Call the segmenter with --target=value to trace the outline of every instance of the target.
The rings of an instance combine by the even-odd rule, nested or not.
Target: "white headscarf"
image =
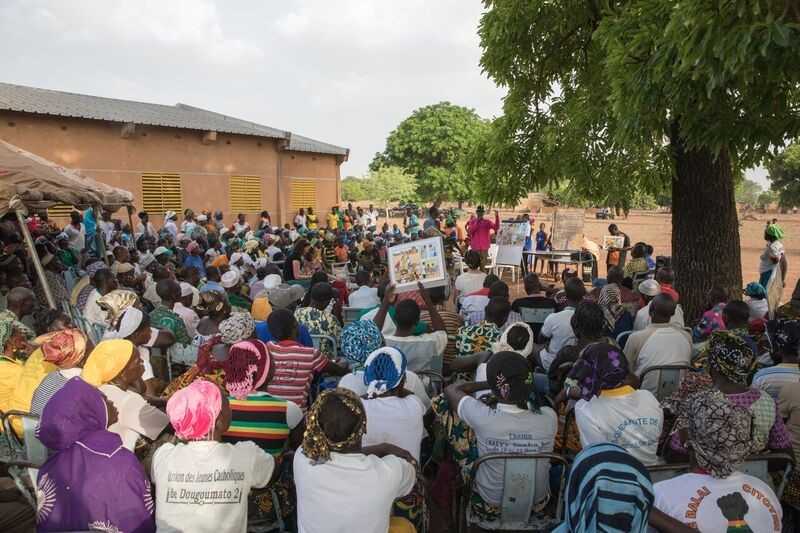
[[[508,327],[502,334],[498,342],[494,343],[492,346],[492,352],[495,353],[506,351],[516,352],[526,358],[532,354],[534,343],[534,335],[532,330],[527,323],[519,321]],[[527,330],[529,337],[525,347],[521,349],[516,349],[510,346],[508,342],[508,334],[510,330],[517,327],[521,327]]]

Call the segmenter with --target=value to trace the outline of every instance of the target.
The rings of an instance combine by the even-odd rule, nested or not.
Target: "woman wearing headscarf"
[[[737,471],[748,455],[759,452],[760,448],[754,436],[756,429],[752,424],[756,421],[747,409],[734,404],[719,390],[709,389],[690,396],[686,406],[686,426],[681,429],[689,452],[690,472],[655,484],[655,506],[668,515],[701,531],[752,531],[757,533],[781,531],[782,513],[781,505],[771,488],[761,480]]]
[[[768,305],[766,288],[757,282],[751,282],[746,287],[744,293],[747,298],[746,302],[750,312],[750,320],[752,321],[765,319],[769,310]]]
[[[769,282],[776,267],[780,264],[784,267],[785,257],[785,249],[782,240],[784,236],[784,231],[776,224],[768,224],[764,233],[764,239],[767,243],[764,251],[760,257],[759,268],[759,283],[765,288],[769,286]],[[785,269],[781,273],[785,280]]]
[[[557,425],[557,415],[551,408],[534,406],[530,408],[529,399],[533,391],[533,377],[528,361],[518,353],[507,351],[493,354],[487,365],[487,381],[479,383],[471,382],[450,385],[445,390],[445,396],[449,406],[457,411],[458,417],[471,427],[476,436],[479,456],[500,452],[512,451],[523,453],[549,452],[553,451]],[[475,481],[476,491],[471,496],[471,507],[476,516],[487,521],[495,520],[499,516],[503,485],[503,465],[493,462],[485,465],[479,470]],[[537,512],[545,507],[549,499],[549,464],[543,461],[537,467],[537,491],[534,502],[534,508]],[[477,400],[470,395],[484,389],[490,389],[492,393]]]
[[[367,416],[361,399],[349,390],[338,388],[322,392],[308,412],[303,445],[294,456],[294,476],[298,495],[298,525],[300,531],[324,531],[332,533],[347,533],[357,531],[367,533],[408,533],[415,530],[407,520],[390,517],[390,510],[395,500],[410,493],[415,484],[416,472],[413,459],[407,451],[387,443],[363,448],[362,440],[367,427]],[[342,512],[343,509],[358,509],[358,512]]]
[[[76,376],[69,380],[53,397],[43,410],[37,433],[39,440],[54,453],[39,470],[37,481],[37,531],[76,531],[93,530],[143,533],[155,531],[150,484],[140,464],[134,455],[122,445],[119,435],[106,429],[116,418],[115,410],[97,389]]]
[[[229,396],[231,415],[230,425],[223,435],[222,441],[234,444],[250,440],[275,458],[279,476],[270,486],[268,490],[255,490],[250,493],[249,519],[273,523],[279,519],[287,519],[295,510],[295,492],[290,469],[290,462],[283,461],[290,452],[300,444],[303,432],[303,412],[294,402],[270,395],[265,391],[274,373],[274,363],[265,343],[253,339],[235,343],[229,348],[227,360],[212,363],[224,370],[224,384]],[[277,510],[281,513],[279,518],[276,514],[273,496],[278,500]]]
[[[423,417],[427,411],[427,407],[419,398],[406,388],[405,383],[408,374],[406,356],[395,347],[381,347],[371,353],[364,362],[363,384],[367,388],[362,400],[367,420],[367,430],[362,439],[362,446],[370,446],[385,443],[395,445],[411,454],[417,464],[419,463],[421,442],[424,436]],[[418,531],[427,531],[427,512],[423,476],[417,475],[419,481],[412,492],[405,497],[397,500],[394,514],[409,519],[415,526]]]
[[[580,435],[581,446],[585,448],[591,445],[606,442],[620,446],[644,464],[649,465],[658,463],[657,450],[663,424],[663,413],[658,401],[650,391],[636,390],[629,385],[632,381],[626,357],[616,346],[604,343],[595,343],[586,347],[568,375],[565,385],[568,397],[578,400],[574,407],[576,421]]]
[[[367,395],[368,385],[365,381],[364,372],[365,363],[370,354],[384,346],[384,340],[380,330],[373,321],[354,321],[343,328],[341,338],[341,354],[353,372],[342,377],[337,386],[348,389],[360,396]],[[431,406],[431,400],[424,385],[416,374],[406,368],[405,370],[404,389],[414,394],[418,400],[422,402],[425,412]]]
[[[9,409],[30,412],[34,392],[48,375],[60,369],[73,369],[81,364],[87,351],[87,339],[78,329],[67,329],[61,331],[45,334],[34,339],[33,344],[38,347],[29,356],[24,365],[9,403]],[[21,419],[13,419],[14,427],[18,434],[22,433]]]
[[[199,533],[220,531],[245,533],[247,526],[247,501],[251,489],[265,487],[271,479],[275,465],[274,458],[250,440],[233,444],[220,442],[229,425],[231,416],[228,400],[214,383],[199,378],[186,387],[174,393],[167,403],[167,413],[176,435],[182,442],[177,444],[167,443],[158,448],[153,457],[151,478],[156,486],[156,523],[159,531],[170,532],[190,531]]]
[[[140,436],[154,441],[169,422],[164,412],[149,404],[136,390],[140,383],[144,370],[141,358],[133,343],[122,339],[101,341],[87,358],[81,376],[86,382],[98,388],[115,406],[119,414],[119,421],[109,426],[109,430],[119,434],[125,447],[133,451]]]
[[[199,346],[197,354],[197,362],[181,375],[176,378],[167,386],[162,395],[168,398],[176,391],[185,387],[198,378],[202,378],[215,383],[220,387],[224,387],[224,370],[220,363],[226,359],[229,347],[236,343],[253,338],[255,329],[255,323],[249,313],[234,312],[219,323],[216,334],[210,336],[204,343]]]
[[[31,399],[29,409],[25,409],[36,415],[41,415],[45,406],[55,393],[59,391],[71,378],[80,376],[86,355],[93,347],[79,330],[70,328],[65,330],[48,333],[37,338],[35,342],[40,344],[45,362],[53,364],[56,368],[45,376],[34,390]]]
[[[622,301],[622,295],[619,287],[615,284],[608,284],[601,289],[597,302],[603,310],[606,322],[607,333],[613,340],[622,332],[633,330],[634,318],[626,309]]]
[[[753,441],[757,450],[787,451],[791,449],[791,440],[775,402],[766,391],[749,387],[748,383],[755,369],[755,356],[746,342],[739,336],[727,331],[716,331],[710,337],[706,353],[707,358],[706,365],[708,377],[699,377],[693,373],[687,375],[688,380],[674,396],[664,401],[664,408],[670,410],[677,418],[671,434],[670,451],[683,456],[687,452],[683,442],[685,435],[680,431],[688,426],[689,422],[687,409],[688,401],[692,394],[711,388],[720,391],[732,405],[747,409],[754,418],[753,431]]]
[[[654,501],[653,486],[647,469],[634,457],[618,445],[602,442],[586,448],[577,455],[571,469],[565,493],[565,521],[553,533],[586,533],[605,532],[646,533],[648,529],[648,520]]]

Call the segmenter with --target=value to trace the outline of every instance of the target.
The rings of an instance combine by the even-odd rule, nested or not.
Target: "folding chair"
[[[655,483],[668,480],[683,474],[689,472],[691,467],[688,463],[672,463],[670,464],[662,464],[646,466],[651,478],[652,482]]]
[[[364,310],[363,308],[349,307],[342,307],[343,322],[345,326],[353,322],[357,321],[360,315]]]
[[[47,449],[38,439],[35,434],[35,430],[38,423],[38,416],[31,413],[20,411],[8,411],[0,415],[3,429],[4,453],[8,459],[4,459],[8,466],[8,471],[19,491],[33,508],[37,510],[36,497],[36,481],[38,474],[38,470],[47,459]],[[24,434],[24,441],[20,441],[12,426],[12,418],[21,418]]]
[[[165,354],[167,369],[169,380],[171,382],[173,378],[173,372],[172,368],[173,364],[179,364],[187,366],[190,366],[197,361],[198,347],[193,345],[182,345],[178,343],[175,343],[166,350]]]
[[[781,499],[787,482],[794,466],[794,459],[792,455],[783,453],[765,453],[751,456],[737,469],[741,472],[750,475],[759,479],[772,488],[779,500]],[[775,480],[771,474],[773,472],[781,472],[779,483],[775,487]]]
[[[529,325],[533,332],[535,337],[538,337],[545,320],[548,316],[556,311],[555,306],[551,307],[536,308],[532,307],[520,307],[520,312],[521,320]]]
[[[318,335],[312,334],[311,336],[314,347],[318,350],[323,351],[323,342],[328,342],[332,348],[329,357],[330,359],[334,360],[338,358],[338,349],[336,340],[334,337],[327,335]]]
[[[640,378],[640,382],[644,389],[645,377],[654,372],[658,372],[658,379],[654,391],[649,387],[646,389],[651,391],[660,402],[677,391],[684,377],[691,367],[687,364],[676,364],[674,365],[662,365],[652,366],[645,369]]]
[[[630,330],[632,331],[625,331],[618,334],[616,338],[616,342],[619,347],[623,349],[624,349],[626,342],[629,337],[634,331]]]
[[[553,453],[519,454],[502,453],[485,455],[476,460],[472,467],[469,486],[462,492],[461,509],[459,513],[459,532],[464,533],[474,524],[484,530],[495,531],[499,530],[534,531],[550,530],[562,521],[563,509],[563,498],[569,467],[567,460],[561,456]],[[470,502],[475,486],[476,476],[480,467],[490,461],[504,461],[503,476],[504,482],[500,516],[496,521],[485,522],[472,515]],[[533,514],[537,485],[537,468],[542,460],[562,466],[557,494],[551,494],[551,500],[556,502],[555,516],[549,517],[542,513]],[[544,483],[549,484],[549,475]]]

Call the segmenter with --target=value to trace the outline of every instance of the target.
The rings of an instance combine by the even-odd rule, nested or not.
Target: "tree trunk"
[[[714,286],[720,286],[730,291],[731,296],[740,295],[742,283],[741,256],[738,218],[734,196],[734,183],[729,153],[725,149],[716,157],[709,149],[691,149],[686,146],[676,122],[672,125],[670,139],[675,171],[672,182],[672,257],[676,280],[676,284],[687,321],[695,319],[705,310],[707,292]]]

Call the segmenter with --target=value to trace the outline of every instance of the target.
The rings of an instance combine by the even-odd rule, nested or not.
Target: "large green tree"
[[[717,284],[732,288],[741,286],[740,244],[734,197],[734,177],[740,169],[756,164],[800,129],[800,69],[796,69],[800,51],[800,8],[795,0],[499,0],[486,0],[479,31],[483,51],[481,66],[496,83],[507,88],[503,117],[492,124],[493,134],[484,140],[485,167],[496,171],[482,183],[482,194],[497,198],[518,197],[537,184],[568,178],[584,187],[671,188],[673,261],[683,304],[691,317],[697,315],[708,289]]]
[[[391,132],[387,140],[385,150],[375,156],[370,168],[375,170],[385,165],[394,165],[404,168],[416,178],[418,185],[417,194],[425,200],[452,200],[461,202],[471,198],[473,177],[464,163],[465,156],[472,151],[474,146],[488,128],[488,122],[482,119],[471,109],[445,102],[418,108]]]
[[[792,208],[796,206],[800,206],[800,144],[792,144],[774,158],[768,165],[769,177],[772,183],[771,188],[777,194],[779,203],[782,208]]]
[[[341,181],[341,195],[343,200],[353,202],[363,201],[368,199],[365,184],[365,179],[353,176],[348,176]]]

